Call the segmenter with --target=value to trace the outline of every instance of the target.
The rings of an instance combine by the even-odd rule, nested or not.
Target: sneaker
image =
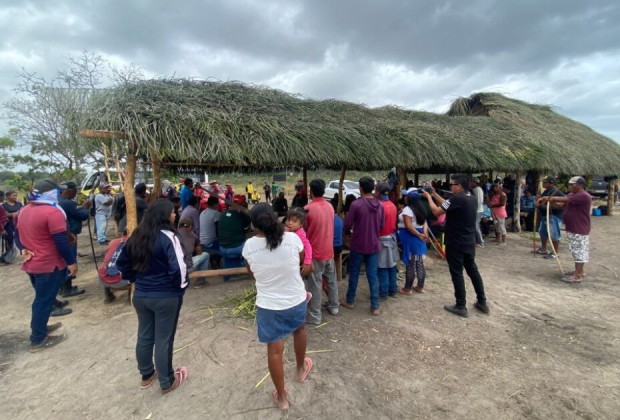
[[[61,335],[55,336],[48,335],[40,344],[30,346],[30,353],[35,353],[52,347],[58,344],[66,339],[66,335],[62,334]]]
[[[353,309],[355,308],[355,304],[353,303],[349,303],[345,301],[347,300],[342,300],[340,303],[340,305],[348,309]]]
[[[474,303],[474,307],[484,314],[489,314],[490,311],[488,305],[485,303],[481,303],[477,301]]]
[[[69,301],[67,300],[59,301],[61,300],[56,300],[54,304],[54,307],[59,308],[63,308],[69,304]]]
[[[543,248],[539,248],[536,250],[536,254],[542,255],[546,255],[547,253],[547,251],[542,249]]]
[[[53,317],[64,316],[72,313],[72,309],[66,308],[55,308],[51,311],[50,316]]]
[[[60,322],[55,323],[50,325],[47,325],[47,330],[48,334],[59,329],[61,326],[62,328],[62,323]]]
[[[388,300],[388,296],[381,296],[379,297],[380,301],[386,301]]]
[[[85,289],[82,289],[76,286],[75,286],[71,288],[71,289],[63,291],[61,295],[63,298],[74,297],[85,293]]]
[[[116,298],[116,296],[115,295],[111,293],[110,295],[106,295],[105,299],[104,300],[104,304],[110,304],[114,302]]]
[[[398,296],[398,292],[394,292],[396,293],[390,293],[387,295],[391,298],[397,298]]]
[[[414,288],[413,286],[413,291],[417,292],[415,293],[421,293],[419,294],[425,293],[424,289],[423,287],[415,286]]]
[[[411,289],[409,289],[402,287],[404,288],[399,289],[399,293],[405,295],[412,295],[413,293]]]
[[[327,311],[329,314],[336,317],[341,316],[341,315],[338,309],[336,308],[328,308]]]
[[[456,315],[466,318],[468,317],[468,312],[467,308],[461,307],[456,306],[458,305],[444,305],[444,309],[449,312]]]
[[[554,259],[557,257],[552,253],[548,253],[542,258],[549,259]]]

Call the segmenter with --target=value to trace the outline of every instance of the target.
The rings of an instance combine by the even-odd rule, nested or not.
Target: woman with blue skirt
[[[422,207],[420,194],[416,191],[410,191],[407,196],[407,205],[403,210],[399,216],[399,226],[398,233],[402,248],[402,260],[406,267],[406,277],[405,286],[399,290],[400,294],[411,295],[414,291],[418,293],[424,293],[425,272],[424,261],[424,256],[427,252],[428,232],[428,228],[424,208]],[[416,275],[418,279],[418,285],[413,287]]]
[[[272,393],[275,402],[280,409],[288,409],[288,395],[284,383],[284,365],[283,361],[284,339],[292,333],[296,360],[296,379],[300,382],[304,382],[314,366],[312,360],[305,355],[307,339],[305,326],[307,301],[305,288],[300,272],[300,261],[303,261],[303,245],[296,233],[284,232],[282,224],[278,222],[272,207],[266,203],[259,203],[251,210],[250,217],[256,232],[256,236],[247,240],[242,253],[248,268],[256,280],[257,298],[256,297],[258,337],[261,343],[267,343],[269,372],[276,389]]]

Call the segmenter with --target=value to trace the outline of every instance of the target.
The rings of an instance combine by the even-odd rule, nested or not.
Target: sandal
[[[280,406],[280,402],[278,398],[278,393],[276,389],[272,392],[272,396],[278,408],[282,410],[288,410],[289,406],[288,401],[288,391],[285,386],[284,391],[285,395],[287,396],[287,400],[285,404],[281,405]]]
[[[413,293],[411,289],[402,288],[400,289],[399,289],[398,293],[405,295],[412,295]]]
[[[305,357],[304,362],[304,370],[303,374],[300,378],[296,378],[298,382],[304,382],[307,378],[313,368],[313,362],[311,358],[307,357]]]
[[[187,368],[183,367],[181,367],[176,369],[174,373],[175,379],[172,385],[166,389],[162,389],[162,394],[164,395],[178,388],[185,380],[188,376],[188,372]]]
[[[142,380],[140,385],[140,389],[144,390],[150,387],[154,382],[157,378],[157,372],[154,370],[150,377],[145,380]]]
[[[582,280],[582,278],[578,277],[576,277],[573,275],[569,276],[565,276],[560,280],[566,283],[580,283]]]

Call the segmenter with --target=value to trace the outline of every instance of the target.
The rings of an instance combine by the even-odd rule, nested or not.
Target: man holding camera
[[[446,256],[455,292],[456,304],[443,306],[447,311],[459,316],[468,317],[468,311],[466,307],[466,294],[463,273],[463,267],[471,280],[477,295],[477,301],[473,306],[484,314],[490,313],[487,305],[483,282],[475,262],[477,201],[476,197],[469,192],[470,181],[468,176],[464,174],[456,174],[451,176],[449,185],[452,196],[445,200],[431,188],[430,194],[425,188],[422,193],[428,201],[433,215],[437,217],[446,213]]]

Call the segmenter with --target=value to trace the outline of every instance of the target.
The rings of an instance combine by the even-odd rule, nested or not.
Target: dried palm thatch
[[[388,107],[374,108],[336,100],[319,101],[269,88],[240,83],[179,79],[165,79],[139,82],[100,92],[91,99],[88,112],[87,128],[124,132],[136,145],[138,155],[156,152],[162,161],[198,162],[216,165],[266,167],[289,165],[304,165],[331,168],[347,167],[361,170],[380,169],[396,166],[420,170],[435,168],[476,171],[490,169],[513,170],[540,169],[558,170],[570,166],[552,152],[547,152],[545,143],[537,140],[543,130],[532,122],[495,117],[496,112],[487,113],[491,118],[473,118],[472,107],[446,115]],[[594,161],[587,161],[578,167],[599,168]],[[510,111],[514,101],[494,94],[502,99]],[[606,139],[590,130],[593,135],[609,149]],[[551,114],[576,126],[582,126],[556,114]],[[563,139],[572,131],[561,131],[555,127]],[[452,107],[464,106],[459,99]]]
[[[527,168],[558,173],[578,174],[614,174],[620,172],[620,147],[617,143],[582,124],[556,113],[550,106],[531,104],[506,97],[496,93],[476,93],[467,98],[459,98],[453,102],[447,114],[461,119],[473,116],[475,121],[481,121],[481,126],[492,122],[497,125],[503,138],[502,144],[509,144],[515,156],[525,158]]]

